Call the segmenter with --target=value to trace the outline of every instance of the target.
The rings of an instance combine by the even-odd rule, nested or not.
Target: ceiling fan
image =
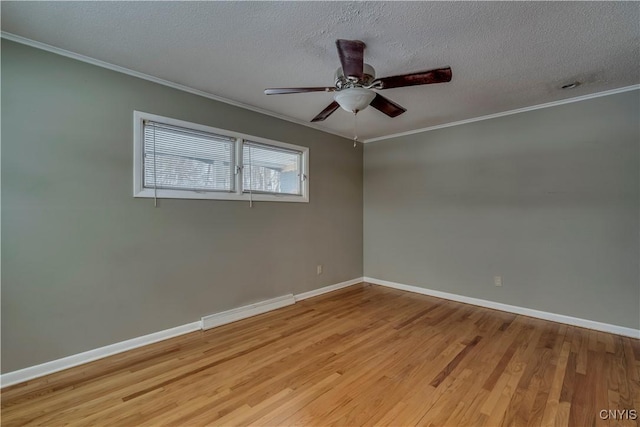
[[[382,78],[376,78],[374,68],[368,64],[364,63],[363,56],[366,45],[363,41],[338,39],[336,43],[338,53],[342,67],[335,72],[335,87],[270,88],[263,91],[268,95],[314,92],[336,92],[333,102],[310,121],[314,122],[323,121],[340,107],[349,112],[356,114],[370,105],[390,117],[395,117],[405,112],[405,108],[373,91],[409,86],[449,82],[452,77],[451,67],[447,67]]]

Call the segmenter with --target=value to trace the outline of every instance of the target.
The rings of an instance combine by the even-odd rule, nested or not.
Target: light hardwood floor
[[[593,426],[638,425],[636,420],[601,420],[599,410],[640,410],[640,341],[637,340],[372,285],[361,284],[301,302],[279,310],[203,332],[196,332],[24,383],[2,390],[2,425],[117,425],[130,426],[189,425],[380,425]]]

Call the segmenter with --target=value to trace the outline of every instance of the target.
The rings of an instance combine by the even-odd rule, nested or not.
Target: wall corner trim
[[[201,320],[161,331],[123,341],[102,347],[22,369],[0,375],[0,388],[6,387],[24,382],[60,371],[84,364],[147,345],[203,329],[208,329],[260,314],[293,304],[299,301],[363,282],[363,277],[354,279],[295,295],[290,294],[203,317]]]
[[[363,281],[367,283],[384,286],[391,288],[402,290],[464,303],[517,314],[585,328],[633,338],[640,339],[640,329],[636,329],[579,318],[501,303],[455,294],[394,282],[364,276]]]

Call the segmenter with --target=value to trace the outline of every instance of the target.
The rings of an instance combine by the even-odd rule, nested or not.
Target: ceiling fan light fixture
[[[375,98],[376,94],[374,91],[369,89],[355,87],[357,88],[350,88],[339,91],[335,94],[334,99],[340,106],[343,109],[352,113],[356,113],[366,108],[371,102]]]

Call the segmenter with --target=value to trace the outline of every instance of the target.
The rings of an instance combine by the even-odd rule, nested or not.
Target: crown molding
[[[525,112],[567,104],[620,93],[636,90],[640,90],[640,84],[628,86],[619,88],[571,98],[551,102],[497,113],[438,125],[423,128],[389,135],[366,139],[361,142],[366,143],[379,141],[426,132],[434,130],[477,122]]]
[[[312,123],[297,119],[254,106],[229,99],[187,86],[159,78],[140,72],[83,55],[30,39],[7,32],[1,31],[0,37],[12,41],[50,52],[73,59],[149,81],[199,96],[276,118],[351,140],[351,136],[320,127]],[[362,143],[368,143],[426,132],[439,129],[467,124],[540,109],[552,107],[635,90],[640,90],[639,84],[551,102],[492,114],[408,131],[361,140]]]
[[[352,139],[351,137],[331,130],[322,128],[312,123],[297,119],[267,110],[262,108],[225,98],[214,94],[160,78],[117,65],[40,42],[10,33],[2,31],[0,37],[15,42],[63,56],[93,65],[111,70],[169,87],[203,97],[234,106],[283,120],[347,139]]]

